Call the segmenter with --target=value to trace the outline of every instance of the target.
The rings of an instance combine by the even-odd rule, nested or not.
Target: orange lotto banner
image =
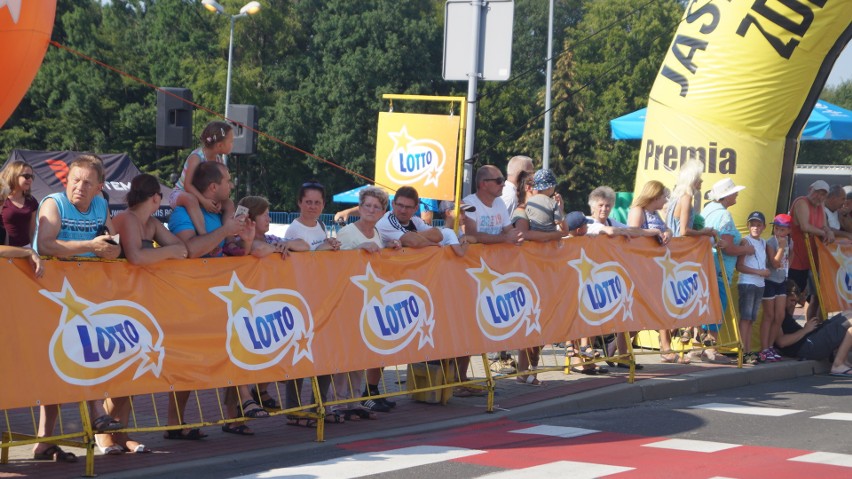
[[[541,244],[472,246],[463,258],[456,257],[450,249],[437,247],[370,254],[360,251],[298,253],[286,258],[227,258],[172,261],[141,267],[121,262],[46,261],[46,276],[36,280],[25,260],[0,261],[4,310],[4,333],[0,342],[0,409],[142,393],[198,389],[296,378],[532,346],[604,333],[689,326],[719,321],[721,311],[708,239],[677,238],[665,249],[651,239],[579,238]]]
[[[852,245],[846,244],[836,244],[826,245],[820,241],[817,241],[816,253],[818,257],[819,271],[819,286],[822,300],[826,312],[835,312],[844,311],[852,308]]]
[[[437,115],[379,112],[377,140],[375,184],[396,189],[402,186],[413,186],[418,192],[420,197],[441,200],[453,200],[454,196],[456,166],[455,157],[457,151],[460,122],[460,117],[451,115]]]

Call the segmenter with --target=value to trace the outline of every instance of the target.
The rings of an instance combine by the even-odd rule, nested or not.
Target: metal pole
[[[229,46],[228,61],[226,85],[225,114],[226,119],[229,119],[230,92],[231,88],[232,61],[233,57],[233,41],[236,16],[231,15],[230,18],[230,29]]]
[[[465,161],[463,175],[464,186],[463,197],[471,194],[473,177],[473,159],[475,132],[476,102],[477,83],[480,76],[479,67],[480,35],[482,10],[486,4],[484,0],[472,0],[471,5],[474,9],[471,26],[472,44],[472,62],[470,72],[468,76],[467,110],[465,148]]]
[[[552,50],[553,34],[554,12],[554,0],[549,0],[549,17],[548,30],[547,53],[546,82],[546,88],[543,144],[542,165],[543,169],[549,169],[550,145],[551,104],[552,70]]]

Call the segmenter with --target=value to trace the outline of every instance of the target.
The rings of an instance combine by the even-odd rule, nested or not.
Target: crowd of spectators
[[[345,213],[360,217],[333,235],[319,219],[325,206],[326,190],[317,180],[303,183],[298,194],[299,216],[283,238],[270,234],[269,202],[263,197],[247,196],[233,206],[231,177],[223,158],[233,144],[233,131],[227,123],[210,122],[201,133],[201,147],[189,154],[176,189],[169,200],[174,209],[166,228],[154,215],[163,199],[158,179],[145,173],[132,180],[125,210],[112,218],[102,192],[105,171],[99,157],[84,154],[70,164],[66,189],[38,201],[30,195],[34,170],[24,162],[11,162],[0,176],[4,246],[0,246],[0,256],[28,258],[37,277],[45,272],[41,256],[64,258],[80,256],[125,260],[137,265],[189,258],[252,255],[259,258],[305,251],[363,250],[374,254],[385,248],[451,247],[457,256],[464,256],[470,243],[521,245],[524,241],[549,242],[580,236],[654,237],[663,251],[674,236],[706,237],[713,245],[722,310],[729,305],[727,294],[735,271],[739,271],[739,331],[750,363],[777,361],[784,354],[817,359],[833,357],[832,374],[852,376],[852,367],[845,361],[852,342],[852,328],[845,316],[836,316],[822,325],[802,233],[831,244],[837,238],[852,238],[852,193],[819,180],[812,184],[807,195],[793,200],[790,213],[774,216],[771,239],[762,238],[767,223],[763,212],[748,215],[749,237],[742,238],[729,211],[743,187],[726,178],[712,185],[701,209],[702,163],[692,159],[683,165],[672,191],[659,181],[649,181],[636,196],[624,224],[610,218],[616,193],[608,186],[598,186],[588,195],[589,215],[579,211],[565,212],[554,173],[544,168],[534,172],[533,159],[520,155],[509,160],[506,177],[496,166],[482,165],[475,174],[476,191],[463,199],[457,213],[457,229],[433,227],[415,214],[421,201],[416,189],[406,186],[397,190],[391,202],[384,190],[371,186],[360,191],[358,206]],[[381,369],[317,377],[323,402],[353,399],[346,407],[327,407],[325,418],[330,423],[377,418],[397,405],[380,395]],[[224,410],[228,420],[222,432],[244,435],[254,434],[243,419],[268,417],[267,408],[298,408],[302,401],[302,378],[285,382],[283,406],[269,394],[267,384],[235,386],[225,389]],[[120,431],[129,422],[130,398],[89,401],[98,446],[104,454],[145,453],[151,449]],[[574,372],[603,375],[609,371],[596,363],[604,359],[629,357],[628,340],[633,333],[612,335],[596,345],[593,338],[573,338],[564,344]],[[731,361],[715,349],[722,317],[714,323],[681,331],[658,330],[662,363],[689,363],[689,357],[672,351],[673,332],[682,341],[701,345],[699,359],[726,364]],[[166,439],[197,440],[207,436],[199,429],[182,428],[189,391],[170,393]],[[519,350],[518,383],[542,387],[536,372],[542,345]],[[48,442],[34,445],[34,459],[73,462],[77,457]],[[38,437],[52,436],[57,416],[57,405],[47,405],[40,408]],[[763,309],[759,353],[750,354],[751,324],[758,319],[758,306]],[[809,302],[804,327],[792,320],[792,308],[803,293]],[[469,357],[452,358],[460,382],[468,381]],[[309,418],[288,415],[288,425],[316,426]],[[482,394],[482,389],[459,387],[454,392],[460,396]],[[628,367],[621,360],[609,366]]]

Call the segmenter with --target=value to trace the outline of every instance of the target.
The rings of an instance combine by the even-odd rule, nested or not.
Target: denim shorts
[[[786,297],[786,287],[783,282],[775,282],[766,280],[763,295],[763,299],[766,300],[773,299],[777,297]]]
[[[756,321],[757,317],[758,311],[762,300],[764,287],[762,287],[750,284],[738,284],[739,300],[739,306],[740,320]]]

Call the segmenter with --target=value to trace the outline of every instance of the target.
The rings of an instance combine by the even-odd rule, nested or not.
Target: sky
[[[845,81],[852,81],[852,41],[845,48],[836,62],[835,62],[834,67],[827,81],[827,86],[834,87]]]

